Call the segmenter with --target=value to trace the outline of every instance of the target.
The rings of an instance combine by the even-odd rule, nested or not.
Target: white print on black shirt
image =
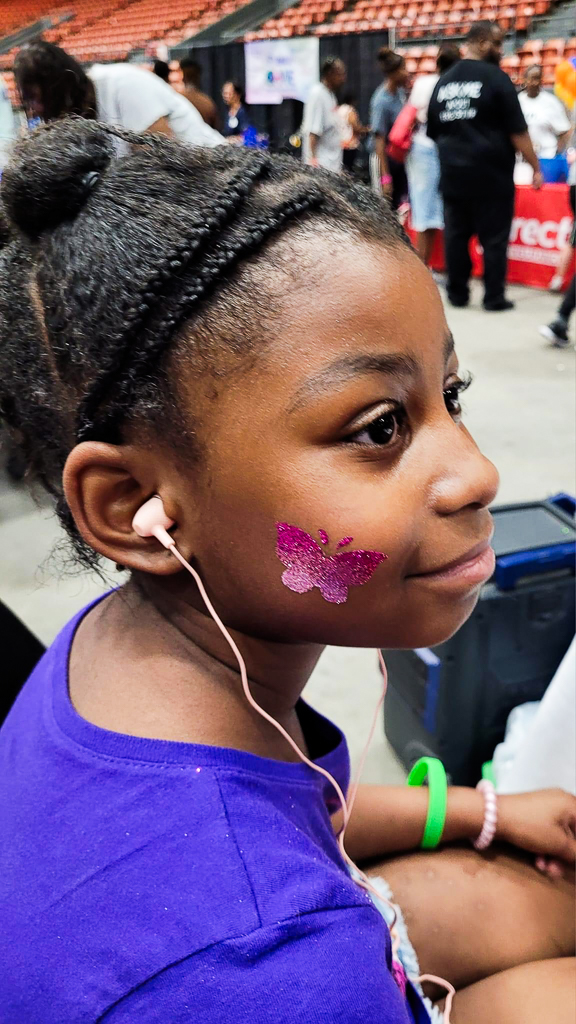
[[[459,120],[471,120],[477,116],[477,108],[471,106],[470,99],[479,100],[483,83],[479,81],[469,81],[467,82],[452,82],[445,85],[440,88],[437,95],[437,100],[440,104],[445,101],[445,107],[439,114],[439,121],[444,122]]]

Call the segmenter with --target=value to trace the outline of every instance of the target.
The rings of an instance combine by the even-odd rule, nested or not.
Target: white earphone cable
[[[387,689],[387,672],[382,653],[378,651],[383,677],[383,688],[375,710],[367,742],[363,751],[355,777],[350,789],[350,796],[348,802],[337,780],[324,768],[310,760],[284,728],[267,712],[254,699],[250,690],[245,662],[234,640],[215,610],[199,575],[179,551],[174,540],[163,526],[156,526],[152,531],[161,544],[171,552],[188,572],[193,576],[208,611],[228,643],[238,662],[243,690],[249,705],[282,735],[303,763],[327,779],[334,789],[340,802],[343,816],[343,824],[337,840],[342,857],[350,870],[353,880],[363,889],[380,900],[388,904],[394,915],[393,922],[389,927],[392,940],[392,952],[396,959],[400,943],[400,937],[396,925],[397,914],[394,905],[383,897],[371,884],[368,878],[357,866],[347,853],[344,844],[345,833],[356,797],[367,753],[374,734]],[[422,975],[418,981],[431,981],[445,987],[448,991],[444,1012],[444,1024],[450,1024],[450,1012],[455,989],[449,982],[433,975]]]

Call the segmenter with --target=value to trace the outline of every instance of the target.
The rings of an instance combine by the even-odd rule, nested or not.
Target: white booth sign
[[[295,38],[271,40],[259,40],[245,44],[246,90],[246,99],[249,104],[279,104],[285,99],[295,99],[305,102],[310,88],[319,81],[319,41],[317,37],[295,37]]]

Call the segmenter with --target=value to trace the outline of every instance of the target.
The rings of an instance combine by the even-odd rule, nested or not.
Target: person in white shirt
[[[406,170],[408,181],[412,226],[416,234],[416,248],[424,263],[429,266],[437,231],[444,228],[443,204],[440,192],[440,166],[436,144],[427,134],[428,109],[434,88],[440,77],[461,58],[460,48],[450,41],[441,46],[436,59],[437,74],[422,74],[415,81],[408,102],[416,111],[416,124],[411,148],[406,161]]]
[[[341,121],[338,114],[338,101],[335,93],[346,82],[347,73],[345,64],[338,57],[328,57],[323,63],[321,69],[321,81],[311,88],[305,105],[302,129],[303,143],[303,161],[310,166],[321,167],[336,172],[341,172],[343,160],[341,141]]]
[[[49,122],[68,114],[77,114],[138,133],[153,132],[176,138],[187,145],[213,147],[224,143],[222,136],[207,124],[193,105],[151,72],[130,64],[95,64],[86,72],[72,56],[53,44],[42,41],[36,41],[20,50],[14,65],[15,79],[25,108],[29,116],[38,116]]]
[[[566,146],[570,133],[570,122],[563,104],[553,93],[542,89],[542,69],[540,65],[534,65],[527,69],[524,78],[524,90],[519,95],[519,101],[528,127],[528,131],[535,151],[539,158],[549,159],[554,157]]]
[[[5,83],[0,75],[0,172],[8,161],[12,146],[16,138],[16,132],[15,121],[11,103]]]

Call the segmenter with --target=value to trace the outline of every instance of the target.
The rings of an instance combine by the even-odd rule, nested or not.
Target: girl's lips
[[[486,581],[492,576],[495,566],[495,553],[489,541],[484,541],[473,548],[460,559],[430,572],[412,575],[407,578],[438,585],[476,586]]]

